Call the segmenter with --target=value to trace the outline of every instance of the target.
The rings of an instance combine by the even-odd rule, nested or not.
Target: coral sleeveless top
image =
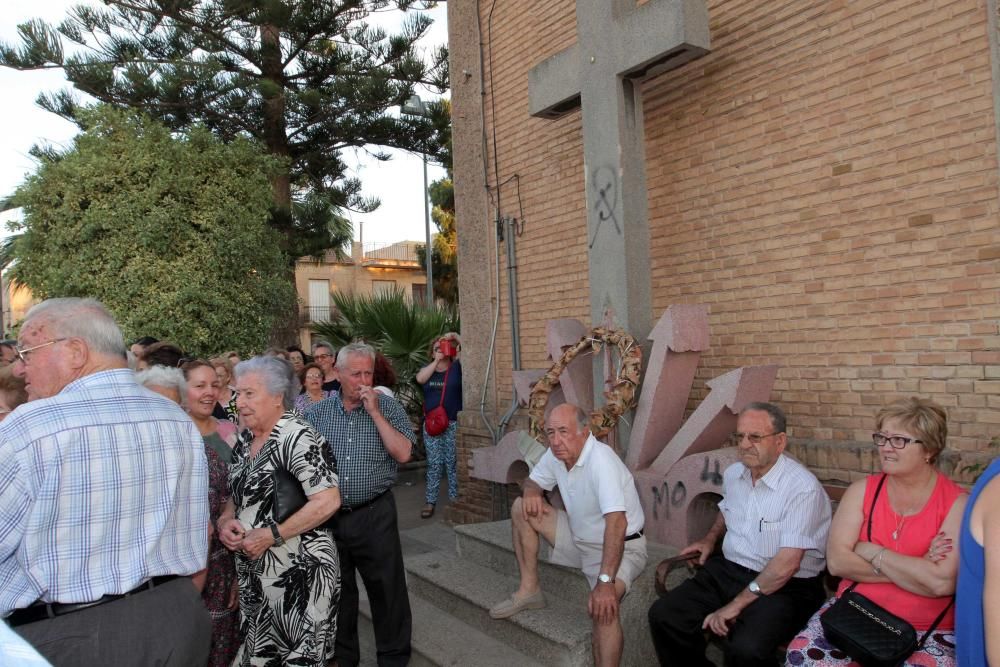
[[[906,556],[923,557],[956,499],[964,491],[938,470],[935,487],[923,508],[917,514],[906,517],[902,522],[890,505],[887,488],[883,487],[874,508],[873,518],[867,516],[882,473],[869,476],[866,485],[863,509],[864,519],[859,534],[859,541],[867,540],[868,520],[872,520],[872,542]],[[892,583],[859,583],[855,590],[891,612],[911,623],[917,631],[928,629],[951,600],[951,596],[931,598],[909,592]],[[954,607],[951,608],[938,626],[938,630],[952,630],[954,626]],[[838,598],[852,582],[844,578],[837,591]]]

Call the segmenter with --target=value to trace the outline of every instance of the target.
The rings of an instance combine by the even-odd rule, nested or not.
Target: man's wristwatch
[[[597,580],[601,583],[614,583],[615,579],[612,576],[605,573],[600,573]]]
[[[748,590],[754,595],[759,597],[764,595],[761,589],[756,580],[752,580],[748,585]]]
[[[278,525],[275,523],[271,523],[271,530],[274,540],[275,546],[282,546],[285,541],[281,536],[278,529]]]

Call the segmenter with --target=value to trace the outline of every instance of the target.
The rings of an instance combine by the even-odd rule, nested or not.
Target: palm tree
[[[428,306],[408,300],[402,289],[397,288],[391,291],[370,295],[359,295],[337,292],[332,295],[336,313],[330,321],[313,323],[312,328],[316,333],[338,347],[360,339],[368,343],[383,353],[392,363],[398,377],[397,394],[411,416],[418,419],[423,411],[423,394],[415,379],[416,372],[430,361],[430,346],[436,338],[448,331],[459,332],[459,319],[456,311],[452,307]]]

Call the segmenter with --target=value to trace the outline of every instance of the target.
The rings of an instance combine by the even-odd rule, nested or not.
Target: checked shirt
[[[205,567],[209,519],[207,466],[202,437],[189,417],[174,403],[138,385],[131,370],[117,369],[92,373],[69,384],[56,396],[23,404],[0,424],[0,612],[2,616],[36,602],[84,603],[109,595],[125,593],[151,577],[162,575],[189,575]]]
[[[304,412],[304,416],[324,437],[333,449],[340,478],[340,489],[345,507],[354,507],[367,503],[391,488],[397,476],[397,463],[386,450],[373,419],[361,404],[351,412],[346,412],[339,392],[333,392],[329,398],[314,404]],[[415,439],[413,427],[405,410],[397,400],[378,393],[379,410],[391,425],[413,443]]]

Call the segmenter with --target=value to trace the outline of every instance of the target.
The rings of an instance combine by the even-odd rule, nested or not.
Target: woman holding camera
[[[454,501],[458,495],[456,436],[458,412],[462,410],[462,369],[458,356],[460,348],[459,334],[449,332],[433,342],[431,353],[433,359],[416,374],[416,380],[423,390],[425,417],[423,436],[427,455],[425,505],[421,512],[422,519],[433,516],[439,492],[442,465],[447,473],[449,501]],[[442,432],[430,433],[426,415],[441,406],[447,415],[447,426]]]

